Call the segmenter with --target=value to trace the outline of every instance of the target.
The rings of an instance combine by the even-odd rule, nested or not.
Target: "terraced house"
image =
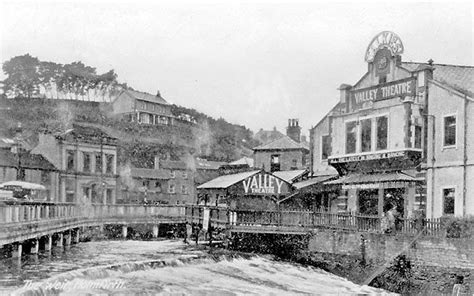
[[[353,85],[343,84],[339,87],[341,99],[324,118],[310,131],[311,149],[311,169],[313,174],[322,174],[337,170],[340,179],[325,182],[325,191],[338,193],[333,195],[332,210],[381,215],[394,204],[404,217],[414,217],[418,215],[434,218],[448,215],[463,216],[474,214],[474,109],[473,101],[474,79],[474,67],[453,65],[437,64],[431,60],[425,63],[403,62],[402,57],[404,49],[401,39],[394,32],[384,31],[374,37],[367,48],[365,59],[369,70]]]

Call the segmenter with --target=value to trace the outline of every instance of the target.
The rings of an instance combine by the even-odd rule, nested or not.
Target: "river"
[[[0,295],[143,295],[302,295],[307,294],[340,295],[357,294],[380,295],[390,295],[386,291],[366,286],[360,286],[340,277],[315,268],[273,260],[270,256],[210,255],[202,250],[188,246],[180,241],[167,240],[157,241],[104,241],[86,242],[71,246],[66,249],[56,248],[49,254],[28,255],[23,257],[21,263],[16,259],[0,259]]]

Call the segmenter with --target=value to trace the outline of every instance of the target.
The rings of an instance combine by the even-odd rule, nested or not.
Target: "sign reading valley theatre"
[[[286,182],[272,175],[267,173],[261,172],[246,179],[241,182],[243,186],[245,194],[251,194],[262,195],[279,195],[288,193],[289,190],[288,185]]]
[[[365,107],[366,103],[371,103],[375,101],[383,100],[392,98],[397,97],[414,96],[416,92],[416,83],[415,78],[406,78],[408,79],[403,79],[363,89],[353,90],[350,95],[352,106],[352,110],[360,109]]]

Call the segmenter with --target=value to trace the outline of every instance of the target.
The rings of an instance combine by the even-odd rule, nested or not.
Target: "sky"
[[[338,88],[342,83],[355,84],[368,69],[363,56],[373,36],[386,29],[399,35],[404,45],[403,61],[425,62],[432,58],[435,63],[473,66],[474,56],[473,2],[355,1],[348,2],[318,1],[287,2],[283,1],[193,1],[154,2],[146,1],[0,1],[0,62],[4,62],[12,57],[28,53],[42,60],[65,64],[77,61],[96,67],[100,74],[114,68],[119,80],[138,90],[156,94],[157,89],[168,102],[196,109],[216,118],[221,117],[233,123],[244,125],[256,132],[261,128],[268,130],[275,127],[284,133],[289,118],[298,118],[304,135],[337,103],[339,96]],[[1,72],[0,80],[6,76]]]

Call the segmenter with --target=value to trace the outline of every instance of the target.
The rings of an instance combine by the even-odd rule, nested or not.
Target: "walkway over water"
[[[112,224],[124,225],[137,224],[182,224],[186,222],[198,224],[208,223],[212,226],[218,228],[224,228],[232,232],[302,234],[310,232],[316,229],[329,229],[350,231],[382,233],[381,217],[338,213],[303,211],[261,211],[239,210],[232,211],[226,208],[185,205],[92,205],[86,206],[73,204],[23,203],[14,205],[0,204],[0,246],[65,231],[76,228]],[[401,220],[398,231],[403,233],[416,234],[422,228],[424,235],[440,236],[445,235],[439,220],[425,220],[421,221]]]

